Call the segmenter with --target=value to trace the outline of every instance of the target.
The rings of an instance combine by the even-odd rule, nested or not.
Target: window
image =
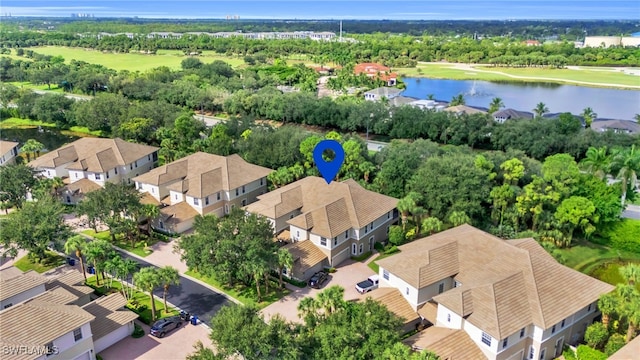
[[[137,162],[137,161],[134,162],[136,169],[138,167]]]
[[[334,237],[334,243],[333,241],[335,247],[336,244],[337,246],[338,241],[338,237]]]
[[[133,168],[133,164],[131,162],[130,166],[130,170],[134,169]]]
[[[544,360],[545,358],[546,352],[546,348],[544,349],[542,349],[540,353],[540,360]]]
[[[462,286],[462,284],[460,282],[456,281],[454,281],[454,287],[457,287],[455,288]]]
[[[561,323],[561,328],[564,328],[565,327],[565,323],[566,319],[563,319]]]
[[[507,347],[508,345],[508,338],[504,338],[502,342],[502,347],[503,349]]]
[[[481,339],[482,343],[487,344],[485,345],[491,346],[492,339],[490,335],[484,332],[482,332]]]
[[[260,178],[260,184],[262,187],[263,183],[263,178]]]
[[[556,325],[553,325],[552,328],[551,333],[554,334],[556,330]]]
[[[47,175],[50,176],[51,174],[51,173],[48,169],[47,171]]]
[[[320,243],[322,246],[326,246],[327,244],[326,238],[322,237],[321,236]]]
[[[388,212],[387,215],[387,219],[390,219],[391,215],[391,212]]]
[[[75,173],[75,177],[76,179],[79,178],[79,174],[77,173]]]
[[[244,198],[241,202],[241,206],[246,206],[247,204],[247,200],[245,199]]]
[[[242,192],[244,195],[245,191],[245,187],[243,184],[242,188]]]
[[[97,173],[95,175],[95,179],[97,180],[101,180],[101,175]]]
[[[358,245],[354,244],[352,246],[352,254],[355,255],[357,254],[357,246]]]
[[[409,295],[409,287],[406,287],[406,295]]]
[[[210,201],[208,195],[205,199],[205,204],[208,205],[210,204]]]
[[[592,304],[589,304],[588,307],[587,311],[590,312],[592,307]]]
[[[154,194],[155,193],[155,189],[153,186],[151,189],[151,193]]]
[[[82,339],[82,333],[81,328],[78,328],[73,331],[74,339],[76,342]]]
[[[299,238],[300,234],[300,232],[298,231],[296,231],[296,238]]]
[[[117,167],[114,168],[114,172],[117,176],[118,172]]]
[[[359,253],[362,254],[363,252],[363,244],[360,244],[359,247]]]
[[[389,272],[387,270],[383,270],[383,278],[387,280],[389,280]]]
[[[235,195],[238,196],[239,194],[239,190],[237,187],[235,190]]]
[[[535,353],[535,348],[532,346],[530,346],[529,350],[529,354],[528,359],[534,359]]]
[[[110,175],[108,171],[106,173],[106,178],[109,179]]]
[[[440,294],[444,292],[444,284],[445,286],[444,282],[443,282],[439,284],[438,289],[438,293]]]
[[[220,200],[221,198],[221,194],[219,191],[217,194],[217,200]]]
[[[368,225],[365,225],[364,231],[365,235],[368,231]]]
[[[148,155],[148,161],[152,160],[151,159],[151,155]]]
[[[71,199],[70,196],[67,195],[66,198],[67,203],[71,203]]]
[[[349,230],[345,231],[345,239],[347,239],[349,235]]]
[[[199,199],[197,198],[193,198],[193,201],[194,205],[199,205]]]
[[[525,328],[522,328],[520,331],[520,338],[523,338],[525,335]]]
[[[177,193],[175,196],[175,200],[178,200],[178,196]]]
[[[162,220],[160,220],[159,223],[159,227],[162,229],[164,229],[164,224]]]
[[[451,314],[448,313],[447,316],[447,322],[450,322],[451,320]]]
[[[5,304],[4,309],[6,309],[12,306],[14,304],[10,303],[6,305]]]

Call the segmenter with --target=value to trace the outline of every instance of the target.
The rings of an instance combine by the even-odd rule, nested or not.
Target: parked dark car
[[[328,280],[328,275],[324,271],[320,271],[313,275],[310,280],[309,279],[308,285],[313,288],[320,289],[324,283]]]
[[[182,325],[182,320],[180,316],[174,316],[165,318],[159,320],[154,323],[150,330],[150,334],[154,336],[162,338],[170,331],[176,329]]]

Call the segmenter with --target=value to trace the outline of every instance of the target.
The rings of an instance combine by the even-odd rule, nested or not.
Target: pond
[[[5,140],[18,142],[22,145],[29,139],[34,139],[43,144],[45,148],[43,152],[50,151],[70,142],[77,140],[80,137],[68,134],[63,134],[60,130],[53,128],[28,128],[24,129],[4,129],[0,130],[0,139]]]
[[[492,99],[498,97],[502,99],[505,107],[523,111],[532,111],[538,102],[544,102],[551,113],[568,112],[578,115],[587,107],[591,107],[600,118],[608,118],[632,120],[635,114],[640,114],[640,90],[628,90],[584,87],[551,83],[499,82],[464,80],[451,80],[420,78],[403,78],[406,88],[402,95],[422,99],[426,99],[429,94],[433,94],[436,99],[449,102],[456,95],[463,94],[467,105],[488,108]],[[637,82],[640,86],[640,76]]]
[[[607,262],[594,269],[592,273],[590,274],[591,276],[613,285],[620,283],[626,283],[626,279],[621,275],[619,269],[630,262],[619,261],[621,262],[615,261],[613,262]],[[640,291],[640,284],[636,284],[636,288]]]

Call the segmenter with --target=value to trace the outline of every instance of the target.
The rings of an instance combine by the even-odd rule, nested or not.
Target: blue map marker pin
[[[345,155],[344,150],[341,144],[334,140],[321,140],[315,147],[313,153],[313,157],[317,167],[322,176],[329,185],[338,173],[344,161]],[[325,161],[322,155],[325,150],[332,150],[335,155],[334,159],[330,161]]]

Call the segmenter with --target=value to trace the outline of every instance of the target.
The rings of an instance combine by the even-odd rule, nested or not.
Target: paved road
[[[85,95],[81,95],[65,93],[65,97],[70,99],[77,100],[89,100],[93,97],[91,96]],[[55,92],[43,90],[34,90],[32,91],[38,94],[56,94]]]
[[[636,205],[629,204],[628,206],[627,204],[626,210],[623,212],[622,217],[640,220],[640,206]]]
[[[209,325],[212,317],[219,311],[222,306],[231,304],[231,302],[224,296],[183,276],[180,276],[180,286],[172,285],[167,296],[167,301],[192,314],[197,315],[200,320]],[[137,262],[143,267],[155,266],[121,251],[120,253],[125,258],[129,258]],[[159,289],[154,293],[161,302],[163,291]]]

